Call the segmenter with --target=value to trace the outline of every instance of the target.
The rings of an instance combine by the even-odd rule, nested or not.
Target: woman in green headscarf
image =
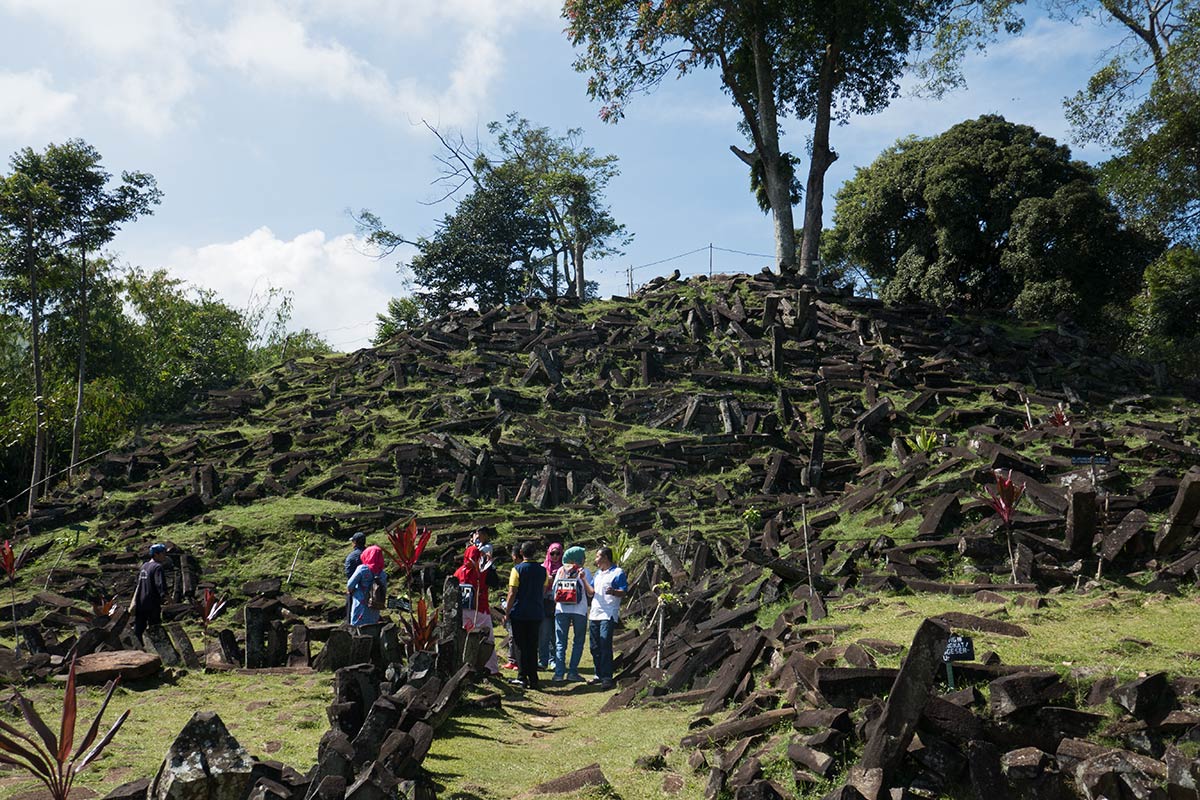
[[[551,589],[555,602],[555,639],[556,653],[554,682],[564,681],[564,667],[567,667],[565,679],[573,682],[582,681],[577,669],[583,651],[587,624],[588,600],[594,593],[591,573],[583,566],[585,559],[584,547],[575,546],[566,550],[562,557],[563,564],[551,576]],[[566,659],[567,642],[573,628],[574,636],[569,666]]]

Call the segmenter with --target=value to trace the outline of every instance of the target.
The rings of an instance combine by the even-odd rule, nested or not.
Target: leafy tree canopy
[[[1124,30],[1126,37],[1105,53],[1105,59],[1084,88],[1064,102],[1077,141],[1103,144],[1116,154],[1100,168],[1104,187],[1113,194],[1124,213],[1147,230],[1164,232],[1174,241],[1200,241],[1200,0],[1173,0],[1169,2],[1145,2],[1141,0],[1052,0],[1051,6],[1066,18],[1091,17]]]
[[[496,141],[491,154],[478,143],[468,143],[461,133],[443,132],[426,124],[445,149],[437,158],[442,172],[437,182],[450,187],[440,199],[459,198],[454,212],[443,217],[434,235],[413,241],[387,228],[376,214],[364,209],[356,217],[360,232],[382,258],[408,243],[419,250],[409,265],[413,274],[414,294],[380,317],[377,337],[388,338],[421,315],[435,315],[470,304],[481,308],[536,296],[557,297],[564,288],[568,295],[587,298],[595,283],[586,279],[585,259],[617,255],[632,238],[610,213],[605,196],[609,182],[619,174],[616,155],[600,155],[582,144],[582,130],[571,129],[561,136],[514,113],[487,126]]]
[[[418,253],[409,265],[418,288],[414,295],[425,310],[435,316],[471,303],[480,308],[518,301],[529,294],[534,272],[539,266],[542,254],[550,247],[550,232],[546,219],[533,212],[528,192],[519,176],[503,170],[492,170],[482,178],[479,185],[459,203],[454,212],[445,216],[434,236],[417,240]]]
[[[1014,33],[1022,24],[1013,12],[1014,0],[821,0],[566,0],[564,10],[570,39],[580,50],[575,69],[589,74],[588,95],[602,101],[601,119],[617,121],[632,97],[655,89],[667,76],[713,67],[741,115],[739,127],[753,145],[750,152],[730,147],[751,169],[751,185],[760,204],[773,212],[777,262],[787,272],[796,267],[792,206],[797,200],[796,157],[780,149],[781,120],[791,116],[815,121],[804,224],[808,232],[800,264],[811,275],[817,253],[825,172],[838,156],[829,146],[830,121],[846,122],[851,114],[878,112],[897,96],[900,76],[913,60],[920,60],[922,82],[934,94],[962,82],[958,63],[969,41],[983,42],[1002,27]]]
[[[1142,271],[1161,248],[1155,240],[1127,228],[1109,201],[1099,192],[1095,170],[1070,158],[1070,150],[1031,128],[991,115],[958,124],[936,137],[903,139],[848,181],[838,193],[830,251],[833,258],[849,260],[879,284],[882,298],[895,302],[921,300],[940,305],[960,304],[972,308],[1012,308],[1022,315],[1041,318],[1125,301],[1137,291]]]
[[[398,334],[415,326],[421,322],[424,316],[423,310],[417,301],[409,297],[391,298],[388,302],[386,314],[376,314],[376,330],[372,340],[373,344],[377,346],[381,345]]]

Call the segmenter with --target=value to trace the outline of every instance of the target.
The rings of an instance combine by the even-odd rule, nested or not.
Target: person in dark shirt
[[[351,537],[350,541],[353,545],[352,549],[345,559],[344,566],[345,578],[349,579],[360,564],[362,553],[366,546],[366,534],[362,532],[357,532]]]
[[[151,546],[149,551],[150,559],[140,566],[134,598],[134,633],[139,643],[144,645],[143,634],[148,626],[160,626],[162,605],[167,596],[164,565],[168,562],[166,545],[159,543]]]
[[[512,683],[537,690],[539,686],[537,658],[538,636],[544,614],[543,594],[547,583],[547,574],[543,565],[535,560],[537,550],[534,542],[528,541],[522,545],[521,554],[523,560],[511,570],[504,622],[511,622],[514,638],[518,647],[519,659],[518,678]]]
[[[352,543],[353,547],[349,554],[345,557],[344,566],[345,577],[348,581],[361,563],[361,558],[363,551],[366,547],[366,534],[363,532],[355,532],[349,540]],[[347,594],[346,607],[346,621],[349,622],[351,613],[351,597]]]

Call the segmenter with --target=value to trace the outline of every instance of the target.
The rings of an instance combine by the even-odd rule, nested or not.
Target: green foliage
[[[220,300],[212,290],[191,287],[159,270],[149,274],[134,269],[126,279],[127,297],[139,322],[139,334],[143,339],[143,346],[139,348],[147,360],[142,390],[149,403],[160,408],[178,408],[198,391],[230,384],[250,372],[252,365],[250,346],[255,332],[240,313]]]
[[[1096,173],[1084,164],[1070,160],[1069,149],[1027,127],[990,115],[963,122],[936,137],[902,139],[839,190],[830,250],[851,262],[881,284],[881,296],[892,302],[920,300],[943,306],[957,304],[973,308],[1010,307],[1023,316],[1042,318],[1065,312],[1076,313],[1126,301],[1136,290],[1139,274],[1159,250],[1156,241],[1126,228],[1117,212],[1098,190]]]
[[[1058,0],[1058,10],[1067,18],[1090,17],[1123,30],[1127,35],[1104,55],[1105,59],[1084,88],[1066,100],[1065,108],[1078,141],[1099,143],[1115,150],[1116,156],[1101,166],[1104,187],[1114,195],[1121,210],[1148,231],[1163,232],[1174,242],[1196,241],[1200,235],[1200,176],[1196,154],[1200,144],[1200,22],[1200,4],[1193,0],[1170,3],[1142,3],[1131,0],[1108,0],[1102,4],[1080,0]]]
[[[1200,249],[1177,246],[1152,263],[1145,271],[1143,290],[1132,302],[1131,326],[1134,333],[1134,351],[1149,359],[1165,361],[1183,374],[1200,375]]]
[[[501,157],[497,163],[486,162],[485,172],[506,171],[517,177],[528,193],[531,212],[546,220],[551,238],[551,259],[562,253],[574,269],[574,280],[564,267],[564,277],[569,293],[578,293],[584,273],[583,262],[587,252],[593,259],[622,254],[622,249],[632,238],[612,216],[605,202],[604,194],[611,180],[619,174],[616,155],[597,156],[593,148],[582,146],[582,128],[569,129],[563,136],[555,136],[547,127],[537,127],[513,111],[503,122],[491,122],[487,128],[495,137]],[[546,288],[551,296],[558,292],[557,271],[553,270]]]
[[[372,343],[377,346],[381,345],[401,332],[412,328],[422,322],[425,317],[423,309],[417,301],[410,297],[389,298],[386,314],[376,314],[376,328]]]
[[[937,433],[926,429],[922,429],[910,437],[906,437],[905,440],[911,450],[927,454],[932,452],[938,447],[939,439]]]
[[[550,233],[546,221],[531,211],[531,197],[519,177],[505,171],[492,171],[457,206],[454,213],[445,216],[433,237],[418,239],[418,253],[409,264],[418,288],[414,296],[433,316],[473,303],[476,307],[486,309],[499,304],[517,302],[529,294],[542,254],[550,245]]]
[[[584,258],[617,255],[632,238],[610,213],[604,196],[610,181],[619,174],[616,155],[599,155],[581,143],[582,131],[574,128],[559,136],[546,127],[538,127],[514,112],[488,126],[499,155],[491,158],[479,145],[469,145],[461,134],[446,135],[430,127],[447,152],[438,158],[444,169],[439,181],[452,185],[443,200],[469,187],[469,192],[460,198],[453,214],[445,215],[435,235],[412,242],[386,228],[376,214],[364,209],[356,218],[360,229],[382,258],[404,244],[414,244],[418,252],[409,265],[417,288],[412,297],[397,299],[386,315],[379,315],[376,341],[380,343],[423,316],[434,316],[471,304],[482,309],[535,296],[556,297],[562,292],[587,298],[595,294],[596,284],[585,279]]]

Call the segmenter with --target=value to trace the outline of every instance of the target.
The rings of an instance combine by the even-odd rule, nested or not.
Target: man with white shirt
[[[619,617],[619,611],[622,599],[628,591],[628,583],[624,571],[613,563],[613,553],[610,547],[599,547],[595,557],[596,570],[592,586],[594,591],[588,617],[590,648],[594,664],[595,676],[591,682],[599,684],[602,689],[612,689],[615,685],[613,678],[613,643],[614,629]]]

